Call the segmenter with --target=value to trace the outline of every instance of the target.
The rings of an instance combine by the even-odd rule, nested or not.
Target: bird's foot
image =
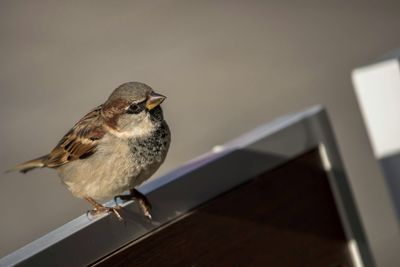
[[[130,189],[130,194],[126,195],[119,195],[114,197],[114,200],[116,204],[117,202],[118,197],[119,198],[124,201],[135,200],[137,201],[139,207],[142,211],[145,216],[151,220],[152,218],[150,211],[152,207],[149,201],[146,196],[141,193],[137,190],[136,189],[132,189],[131,191]]]
[[[114,207],[106,207],[95,201],[93,198],[89,197],[85,197],[85,198],[94,208],[86,213],[88,214],[86,215],[96,216],[103,215],[101,214],[108,213],[112,213],[117,217],[119,221],[123,221],[123,219],[119,212],[120,209],[121,211],[121,207],[117,205]]]
[[[121,207],[117,205],[118,206],[112,207],[98,206],[93,209],[88,211],[87,214],[93,217],[99,216],[106,213],[111,213],[115,215],[119,221],[123,221],[123,217],[120,214]]]

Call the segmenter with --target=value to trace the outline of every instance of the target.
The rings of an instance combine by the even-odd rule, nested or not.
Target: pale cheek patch
[[[129,124],[122,129],[118,129],[118,130],[112,128],[106,125],[106,129],[110,132],[109,133],[119,138],[125,139],[134,138],[140,138],[148,136],[155,130],[155,126],[153,122],[151,121],[149,116],[146,116],[144,119],[139,122],[135,123],[133,122]]]

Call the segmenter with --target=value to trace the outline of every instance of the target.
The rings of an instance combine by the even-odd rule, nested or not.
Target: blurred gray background
[[[168,97],[164,105],[166,117],[173,131],[173,143],[165,164],[155,176],[160,175],[224,142],[276,117],[320,103],[328,108],[349,175],[367,228],[378,233],[384,244],[396,227],[385,190],[381,190],[383,183],[376,163],[373,158],[352,87],[350,73],[353,68],[363,65],[400,46],[400,1],[369,3],[365,1],[304,2],[296,4],[283,1],[70,1],[4,1],[0,1],[0,92],[1,152],[0,171],[15,164],[47,153],[79,118],[93,107],[104,101],[115,87],[124,82],[133,80],[145,82]],[[1,218],[0,223],[0,256],[5,255],[83,213],[90,208],[84,201],[74,198],[60,183],[54,170],[38,170],[25,175],[17,173],[1,174],[0,181]],[[375,195],[366,196],[362,191],[373,186],[377,188]],[[375,203],[386,204],[386,210]]]

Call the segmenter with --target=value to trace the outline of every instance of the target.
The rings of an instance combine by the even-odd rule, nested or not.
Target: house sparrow
[[[56,169],[62,181],[75,197],[82,198],[88,201],[93,207],[89,214],[94,215],[113,212],[121,221],[122,219],[118,211],[121,207],[105,207],[98,202],[109,199],[136,200],[145,215],[151,219],[150,212],[151,206],[146,197],[134,188],[151,177],[164,161],[170,145],[170,130],[164,118],[160,105],[166,97],[156,93],[148,85],[137,82],[129,82],[121,85],[113,91],[105,103],[97,107],[84,116],[60,141],[49,154],[18,165],[10,170],[25,173],[33,169],[46,167]],[[127,195],[120,195],[127,190],[131,192]]]

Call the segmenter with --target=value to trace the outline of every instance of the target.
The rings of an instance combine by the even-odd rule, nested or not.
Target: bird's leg
[[[117,220],[123,221],[123,219],[121,215],[120,215],[118,211],[120,208],[119,206],[113,207],[106,207],[96,202],[93,198],[87,197],[84,198],[94,207],[92,210],[88,211],[88,215],[89,214],[93,216],[99,215],[105,213],[112,213],[119,219]]]
[[[117,204],[117,198],[119,198],[124,201],[135,200],[136,200],[138,204],[144,215],[150,219],[152,218],[150,211],[152,207],[149,201],[146,196],[141,193],[137,190],[135,189],[131,189],[129,194],[127,195],[118,195],[114,197],[114,200]]]

